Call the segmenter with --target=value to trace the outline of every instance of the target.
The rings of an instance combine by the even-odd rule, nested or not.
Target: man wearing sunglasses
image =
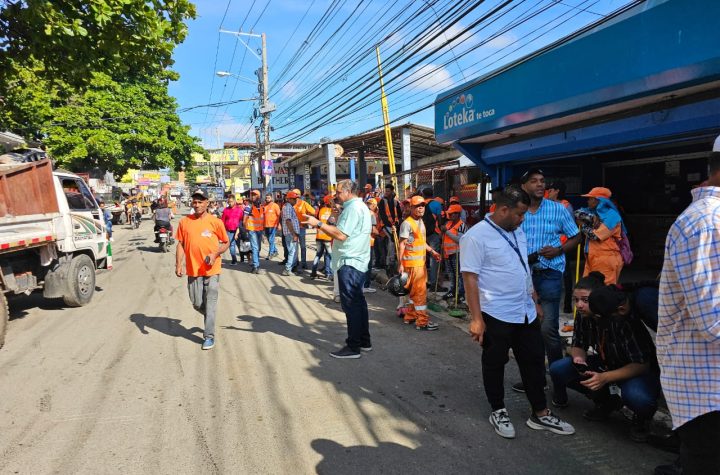
[[[562,344],[559,332],[559,312],[565,266],[565,253],[575,248],[579,242],[580,234],[571,214],[562,204],[544,198],[546,188],[544,172],[538,168],[531,168],[521,176],[522,189],[530,196],[531,202],[521,227],[527,236],[528,260],[532,268],[532,281],[538,296],[543,315],[542,332],[548,364],[562,358]],[[523,383],[515,383],[512,388],[518,392],[525,392]],[[562,234],[568,237],[565,243],[560,242]]]

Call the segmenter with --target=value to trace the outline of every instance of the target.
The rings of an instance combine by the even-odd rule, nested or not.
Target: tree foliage
[[[135,75],[139,74],[152,75],[172,65],[172,53],[175,46],[183,41],[187,33],[186,20],[196,18],[195,6],[187,0],[7,0],[0,5],[0,81],[5,79],[11,63],[25,65],[37,61],[45,66],[36,74],[52,81],[60,79],[74,86],[84,86],[92,77],[92,72],[102,72],[115,76],[126,74]]]

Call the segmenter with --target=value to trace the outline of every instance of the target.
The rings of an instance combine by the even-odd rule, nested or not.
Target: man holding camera
[[[521,227],[527,236],[528,250],[528,260],[532,270],[532,281],[539,298],[539,303],[543,309],[544,319],[542,323],[542,332],[548,364],[562,358],[562,345],[559,333],[559,314],[563,283],[563,273],[565,269],[565,253],[578,245],[580,234],[571,214],[561,203],[545,199],[545,181],[544,172],[536,167],[524,173],[521,177],[522,189],[530,196],[531,202]],[[522,383],[515,383],[512,388],[518,392],[525,392]],[[567,240],[563,245],[561,235],[567,236]]]

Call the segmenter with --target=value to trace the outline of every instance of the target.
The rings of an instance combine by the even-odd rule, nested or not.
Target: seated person
[[[158,200],[158,206],[153,214],[153,219],[155,223],[154,229],[155,233],[155,243],[159,242],[159,233],[160,228],[165,228],[169,231],[169,235],[172,236],[172,226],[171,221],[174,217],[170,208],[168,208],[165,199]],[[172,237],[170,240],[172,244]]]
[[[550,367],[550,373],[554,386],[553,404],[558,407],[566,407],[568,403],[567,386],[584,394],[595,402],[595,407],[582,414],[587,420],[598,421],[607,419],[614,410],[618,410],[624,405],[633,411],[635,416],[630,434],[632,441],[645,442],[648,436],[648,426],[656,410],[657,398],[660,391],[659,371],[653,342],[643,322],[631,313],[628,295],[614,285],[604,286],[604,275],[595,271],[578,281],[573,293],[573,299],[577,309],[577,314],[569,357],[553,362]],[[588,355],[588,348],[594,349],[594,354]],[[616,388],[621,389],[618,397]]]

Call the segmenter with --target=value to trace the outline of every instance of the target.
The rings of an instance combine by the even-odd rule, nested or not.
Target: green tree
[[[195,6],[187,0],[6,0],[0,3],[0,84],[12,80],[13,65],[25,67],[37,61],[45,66],[36,72],[38,76],[52,81],[61,80],[76,86],[84,86],[92,79],[93,72],[101,72],[115,76],[124,75],[153,75],[172,65],[172,53],[175,46],[183,41],[187,33],[186,20],[196,18]]]

